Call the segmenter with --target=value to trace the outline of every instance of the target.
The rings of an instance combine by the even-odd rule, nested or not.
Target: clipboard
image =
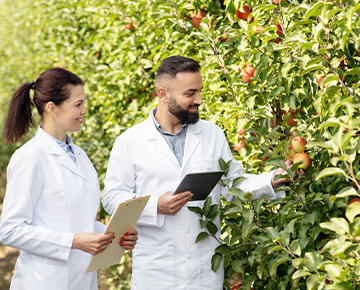
[[[186,191],[191,191],[193,194],[191,201],[200,200],[205,200],[214,188],[225,172],[222,170],[220,171],[205,172],[191,173],[187,174],[183,179],[176,190],[175,190],[174,194],[180,193]]]
[[[124,233],[130,229],[135,227],[140,216],[150,197],[150,196],[139,197],[119,204],[116,210],[112,216],[104,232],[105,233],[114,232],[115,236],[114,242],[109,244],[109,246],[101,253],[94,255],[91,260],[87,268],[86,273],[105,267],[117,264],[119,263],[124,253],[125,249],[119,245],[120,238],[122,237]]]

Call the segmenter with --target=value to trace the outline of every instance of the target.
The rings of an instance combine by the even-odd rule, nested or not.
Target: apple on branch
[[[295,152],[299,153],[303,152],[306,148],[307,141],[302,137],[301,136],[297,136],[293,138],[291,142],[291,145]]]
[[[253,67],[249,66],[250,67],[246,67],[243,71],[242,69],[242,73],[244,74],[242,77],[242,78],[244,81],[245,82],[250,82],[254,81],[249,79],[254,76],[255,69]]]
[[[236,9],[236,16],[240,19],[245,20],[247,19],[249,14],[250,14],[250,7],[246,5],[244,5],[243,4],[242,9],[245,12],[243,12],[238,9]]]
[[[293,148],[291,144],[289,146],[289,154],[287,154],[285,153],[286,158],[290,161],[293,161],[293,157],[295,156],[296,152]]]
[[[301,161],[303,161],[305,162],[301,164],[297,167],[300,169],[306,170],[310,167],[311,161],[307,153],[296,153],[293,158],[293,163],[295,164]]]

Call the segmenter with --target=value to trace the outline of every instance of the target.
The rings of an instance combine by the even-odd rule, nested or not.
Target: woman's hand
[[[104,251],[114,238],[114,233],[101,234],[95,233],[84,233],[80,234],[75,234],[73,240],[72,249],[79,249],[83,251],[91,254],[94,255],[98,254]]]
[[[132,228],[123,235],[120,239],[120,240],[119,244],[124,248],[127,250],[131,250],[134,249],[136,242],[138,238],[138,233],[136,229]]]

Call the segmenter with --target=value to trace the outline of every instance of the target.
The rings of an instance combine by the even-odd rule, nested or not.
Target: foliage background
[[[359,13],[360,1],[330,1],[290,0],[275,6],[270,0],[246,1],[252,8],[253,22],[239,20],[234,12],[246,2],[241,0],[211,1],[138,0],[134,1],[67,0],[45,1],[5,0],[0,2],[2,25],[0,32],[0,119],[4,119],[7,104],[13,91],[22,83],[35,79],[44,70],[51,67],[63,67],[81,76],[86,82],[88,115],[83,130],[74,136],[74,141],[86,151],[98,171],[99,181],[102,186],[113,141],[121,133],[146,117],[156,104],[154,84],[155,72],[162,59],[170,55],[182,55],[194,58],[201,63],[204,84],[203,95],[202,118],[215,122],[224,130],[236,158],[248,172],[259,173],[281,165],[290,140],[290,131],[295,129],[286,122],[292,115],[288,111],[296,112],[296,131],[310,142],[307,150],[313,164],[306,174],[286,187],[288,194],[284,200],[269,202],[262,200],[250,203],[245,193],[229,189],[238,199],[228,204],[224,202],[217,214],[221,214],[224,243],[214,256],[213,265],[215,269],[222,258],[225,262],[226,274],[225,287],[230,286],[228,279],[232,277],[244,282],[243,289],[280,289],[358,289],[360,270],[358,244],[358,206],[347,206],[348,196],[359,194],[359,66]],[[119,265],[99,272],[101,284],[113,289],[128,289],[131,266],[131,253]],[[9,145],[0,141],[1,152],[0,161],[1,170],[0,197],[4,196],[6,167],[12,152],[28,139],[24,138],[19,144]],[[241,69],[245,63],[255,68],[254,82],[246,83],[241,78]],[[208,11],[199,29],[192,28],[191,17],[201,9]],[[211,235],[212,231],[210,213],[204,208],[201,213],[205,231]],[[245,147],[237,151],[232,144],[241,142],[240,138],[245,139]],[[99,209],[99,218],[104,221],[108,218],[104,210]],[[240,136],[236,130],[245,125],[245,136]],[[277,33],[278,29],[269,22],[281,24],[283,33]],[[318,80],[321,75],[327,75],[318,85]],[[260,34],[255,31],[260,26],[264,27]],[[295,167],[288,174],[292,178]],[[279,37],[280,44],[273,42]]]

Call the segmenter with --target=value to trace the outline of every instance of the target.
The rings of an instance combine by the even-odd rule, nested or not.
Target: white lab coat
[[[100,190],[96,171],[84,150],[72,144],[79,166],[77,166],[59,145],[46,133],[39,127],[34,137],[14,153],[8,166],[6,195],[4,200],[0,226],[0,243],[22,250],[17,261],[10,290],[93,290],[98,289],[96,271],[84,274],[92,255],[79,250],[71,249],[73,238],[75,233],[95,232],[102,233],[105,226],[95,220],[100,201]]]
[[[221,129],[213,123],[201,120],[194,125],[189,125],[187,131],[183,161],[180,168],[178,161],[163,137],[157,130],[150,116],[143,122],[132,127],[117,138],[114,144],[109,162],[106,176],[102,202],[105,209],[109,214],[113,213],[119,203],[137,196],[151,195],[150,199],[141,216],[137,225],[138,235],[138,241],[133,253],[133,265],[131,289],[136,290],[156,289],[193,290],[223,289],[223,266],[220,266],[216,273],[211,270],[211,259],[215,248],[220,244],[212,237],[208,237],[195,245],[195,239],[201,231],[198,215],[192,212],[185,206],[174,216],[169,215],[157,214],[157,203],[158,197],[168,190],[174,191],[182,179],[187,173],[220,170],[219,161],[220,156],[226,161],[233,158],[226,139]],[[270,184],[274,171],[266,174],[249,176],[241,185],[242,190],[254,192],[254,199],[266,195],[272,198],[284,197],[284,193],[275,193]],[[228,176],[233,179],[244,174],[240,163],[233,159]],[[213,203],[219,204],[221,193],[229,200],[231,199],[226,190],[217,185],[211,194]],[[203,201],[190,201],[189,206],[203,206]],[[214,221],[220,230],[220,223],[218,217]],[[220,239],[220,231],[216,236]]]

